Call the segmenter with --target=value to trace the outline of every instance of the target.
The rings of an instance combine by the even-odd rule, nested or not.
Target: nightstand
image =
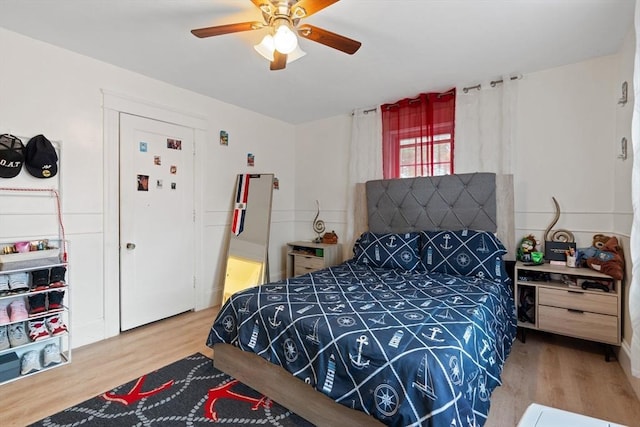
[[[523,342],[526,329],[535,329],[607,344],[619,346],[621,342],[621,281],[588,268],[574,268],[547,264],[528,266],[520,262],[516,263],[514,296],[518,307],[518,326],[523,328]],[[608,291],[582,287],[584,281],[608,284]],[[521,307],[525,298],[531,307],[527,313],[523,313]],[[610,347],[606,347],[605,357],[608,361]]]
[[[301,275],[338,264],[342,261],[342,244],[327,244],[299,241],[287,243],[287,251],[286,270],[287,278]]]

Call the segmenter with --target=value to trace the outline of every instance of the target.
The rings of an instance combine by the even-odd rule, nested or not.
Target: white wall
[[[71,290],[73,345],[78,346],[105,338],[112,326],[105,323],[105,314],[113,307],[105,307],[105,289],[112,289],[117,283],[105,283],[104,276],[117,277],[117,272],[105,271],[103,247],[115,236],[105,234],[104,172],[105,153],[112,153],[113,147],[103,145],[103,128],[102,89],[108,90],[205,119],[207,129],[196,147],[197,161],[201,166],[201,209],[197,214],[202,225],[202,250],[197,253],[201,267],[197,282],[198,308],[219,302],[222,284],[223,237],[228,227],[230,204],[236,173],[275,173],[280,180],[280,190],[274,192],[270,260],[272,277],[280,277],[284,266],[281,248],[293,238],[294,198],[294,126],[206,97],[1,29],[0,42],[4,66],[0,67],[0,133],[9,132],[25,136],[42,133],[52,140],[62,141],[63,169],[60,174],[66,232],[71,243],[69,280]],[[29,224],[33,217],[26,212],[18,215],[8,213],[0,204],[0,240],[7,241],[25,237],[38,238],[40,230]],[[219,146],[219,130],[229,131],[229,147]],[[246,156],[249,151],[255,155],[255,168],[246,167]],[[11,180],[0,180],[0,186],[11,186]]]

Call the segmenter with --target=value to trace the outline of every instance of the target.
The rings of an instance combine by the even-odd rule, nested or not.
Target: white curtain
[[[351,249],[355,240],[355,206],[356,184],[383,177],[382,168],[382,124],[380,107],[355,110],[352,117],[352,130],[349,151],[349,160],[347,214],[346,236],[345,240],[346,248],[345,256],[349,258],[351,254]]]
[[[516,115],[518,88],[518,80],[505,75],[500,82],[496,82],[493,86],[490,82],[482,83],[480,89],[475,88],[469,89],[466,94],[463,88],[457,88],[454,164],[455,173],[492,172],[500,174],[508,174],[513,173],[512,157],[512,149],[516,124]]]
[[[633,333],[631,344],[631,364],[632,374],[636,377],[640,377],[640,155],[635,155],[640,152],[640,32],[640,0],[636,0],[635,21],[636,49],[635,55],[633,84],[634,90],[634,109],[632,119],[632,144],[633,148],[632,191],[633,219],[630,240],[630,245],[632,268],[632,275],[628,301]]]

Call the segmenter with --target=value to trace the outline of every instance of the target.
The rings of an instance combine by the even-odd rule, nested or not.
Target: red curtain
[[[409,176],[432,176],[436,174],[446,173],[448,166],[448,173],[453,173],[453,161],[455,110],[455,89],[442,93],[428,93],[420,94],[417,98],[401,100],[392,104],[381,105],[382,115],[383,147],[383,168],[384,178],[396,178],[401,177],[401,162],[405,173],[414,167],[413,173],[409,172]],[[450,135],[450,153],[443,156],[438,146],[438,152],[434,152],[434,142],[442,143]],[[415,144],[415,150],[405,150],[401,157],[401,143],[406,144]],[[408,154],[416,158],[407,159]]]

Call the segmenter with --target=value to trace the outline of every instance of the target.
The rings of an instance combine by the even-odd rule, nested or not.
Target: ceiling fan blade
[[[256,21],[251,22],[247,22],[223,25],[191,30],[191,33],[197,37],[202,38],[221,35],[231,33],[246,31],[256,30],[264,27],[263,23]]]
[[[307,17],[335,3],[340,0],[301,0],[291,6],[291,19],[299,19]]]
[[[349,54],[353,54],[360,48],[361,43],[357,41],[340,35],[311,25],[306,24],[298,27],[298,34],[302,37],[325,45]]]
[[[274,59],[271,63],[270,66],[270,70],[280,70],[285,68],[286,67],[287,59],[287,54],[280,53],[279,51],[275,50],[274,53]]]

